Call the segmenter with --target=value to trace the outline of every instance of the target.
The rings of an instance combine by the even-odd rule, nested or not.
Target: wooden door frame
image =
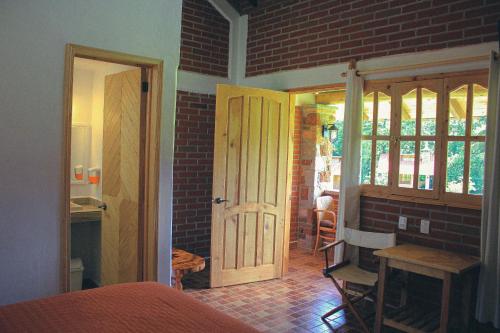
[[[296,97],[298,95],[306,93],[313,93],[330,90],[339,90],[346,89],[346,83],[337,83],[335,84],[331,84],[307,87],[302,87],[286,90],[289,94],[289,115],[288,140],[288,154],[287,169],[286,192],[287,197],[285,201],[285,225],[283,250],[282,271],[282,275],[288,272],[289,264],[291,218],[293,169],[294,157],[294,135],[295,127]]]
[[[157,280],[158,216],[159,166],[160,129],[163,75],[163,60],[94,48],[75,44],[67,44],[65,50],[64,89],[63,109],[64,115],[63,125],[64,135],[62,151],[62,186],[61,190],[62,198],[60,236],[61,255],[60,272],[60,292],[68,292],[70,284],[70,225],[71,221],[70,212],[70,177],[71,155],[71,136],[74,62],[75,57],[108,62],[138,67],[142,69],[142,79],[146,76],[149,86],[146,99],[141,98],[141,111],[145,111],[141,116],[143,120],[141,127],[141,139],[142,143],[140,156],[141,166],[145,167],[140,169],[140,181],[139,208],[140,212],[139,225],[139,254],[142,265],[142,280]]]
[[[283,242],[282,261],[282,269],[281,276],[288,272],[289,265],[290,235],[291,224],[292,188],[294,153],[294,141],[295,119],[295,103],[296,93],[289,92],[289,115],[288,134],[287,136],[288,140],[287,164],[286,169],[285,214],[285,221]]]

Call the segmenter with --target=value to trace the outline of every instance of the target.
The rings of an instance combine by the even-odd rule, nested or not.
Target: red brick
[[[176,126],[176,138],[174,150],[173,195],[173,245],[205,256],[209,255],[210,243],[205,240],[209,238],[211,227],[211,215],[210,204],[212,188],[213,142],[213,131],[215,120],[215,96],[177,91]],[[186,237],[185,230],[187,229],[190,237]],[[190,133],[184,137],[184,133]],[[198,131],[193,131],[194,127]]]
[[[249,18],[247,63],[246,74],[250,76],[289,69],[314,67],[320,64],[332,64],[352,59],[354,54],[358,60],[392,54],[397,54],[466,45],[495,40],[495,24],[500,12],[500,6],[494,1],[480,1],[448,0],[435,3],[429,0],[418,1],[404,0],[361,1],[340,3],[333,1],[323,1],[319,3],[308,0],[289,3],[266,1],[259,3],[259,7],[248,12]],[[311,48],[306,45],[302,46],[302,57],[308,56],[298,61],[295,56],[287,63],[281,59],[265,66],[258,62],[261,57],[253,48],[259,45],[268,45],[279,40],[264,41],[261,31],[266,30],[274,33],[280,30],[285,34],[290,34],[288,41],[283,36],[279,39],[282,45],[272,47],[273,50],[298,43],[296,36],[302,37],[311,44],[323,38],[328,38],[327,45]],[[364,49],[351,50],[364,45],[374,45],[374,50]],[[350,45],[349,41],[363,39],[362,45]],[[387,45],[386,41],[401,41]],[[429,40],[419,36],[430,36]],[[336,52],[332,50],[339,50],[344,52]],[[278,52],[274,54],[285,54]]]
[[[182,13],[181,40],[181,48],[179,69],[218,76],[226,77],[228,73],[229,45],[229,23],[207,0],[183,0]],[[198,60],[195,62],[188,60]]]

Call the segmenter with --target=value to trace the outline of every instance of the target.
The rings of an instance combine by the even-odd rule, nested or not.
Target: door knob
[[[101,203],[101,204],[97,206],[99,208],[103,210],[106,210],[107,208],[107,207],[106,203]]]
[[[230,200],[223,199],[219,197],[216,198],[212,201],[216,204],[220,204],[224,202],[228,202]]]

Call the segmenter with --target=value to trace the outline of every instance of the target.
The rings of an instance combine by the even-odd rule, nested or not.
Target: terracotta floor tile
[[[341,303],[341,298],[330,280],[324,277],[321,272],[324,262],[321,256],[314,256],[302,250],[291,250],[290,255],[289,271],[281,280],[279,279],[228,287],[209,289],[202,289],[208,287],[209,271],[209,264],[205,271],[188,275],[183,281],[185,292],[202,302],[210,305],[252,326],[258,330],[264,332],[282,333],[289,332],[317,333],[328,332],[333,329],[337,332],[358,332],[357,324],[353,322],[353,318],[344,311],[332,316],[328,320],[329,326],[321,320],[321,315],[325,313]]]

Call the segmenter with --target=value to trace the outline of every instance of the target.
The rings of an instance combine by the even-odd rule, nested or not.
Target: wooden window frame
[[[472,89],[468,90],[467,108],[466,137],[452,137],[452,141],[463,138],[467,149],[464,161],[464,192],[459,194],[446,192],[447,145],[450,140],[448,134],[449,92],[465,84],[472,88],[475,83],[487,88],[488,84],[487,70],[473,71],[400,78],[396,79],[372,81],[366,81],[364,95],[379,91],[391,96],[391,124],[388,171],[389,175],[388,185],[375,185],[374,180],[376,159],[376,141],[383,139],[387,140],[386,136],[376,136],[377,114],[375,108],[379,106],[374,97],[374,110],[372,130],[372,135],[363,135],[362,140],[372,140],[371,163],[371,179],[370,184],[361,184],[361,194],[365,196],[384,198],[396,200],[478,209],[482,206],[482,195],[474,195],[466,193],[469,179],[468,172],[470,165],[470,142],[484,142],[486,137],[471,136],[472,100]],[[399,147],[401,139],[413,141],[435,141],[434,179],[433,190],[417,190],[418,185],[419,147],[415,144],[415,163],[413,188],[402,188],[398,186],[399,178]],[[420,119],[421,106],[417,107],[417,116],[416,135],[409,137],[400,135],[402,95],[416,88],[424,88],[437,93],[436,136],[422,136],[420,132]],[[417,96],[417,105],[422,102]]]
[[[441,158],[441,147],[443,123],[443,110],[442,106],[443,94],[443,81],[439,79],[410,82],[397,83],[393,85],[392,105],[394,105],[393,109],[394,135],[392,162],[394,172],[390,175],[394,178],[392,182],[393,186],[392,192],[395,194],[413,196],[436,199],[439,197],[439,190],[441,183],[440,167],[439,162]],[[435,141],[434,164],[434,181],[432,190],[424,190],[418,189],[420,146],[421,141]],[[436,112],[436,134],[433,136],[425,136],[420,134],[421,124],[421,116],[422,112],[421,93],[422,89],[427,89],[437,93],[437,98],[436,103],[437,107]],[[412,188],[399,187],[400,141],[415,141],[415,146],[414,167]],[[401,135],[402,101],[403,96],[413,90],[417,90],[416,105],[416,118],[415,135]]]
[[[441,165],[444,183],[441,187],[441,196],[445,202],[456,202],[463,205],[469,205],[480,206],[482,201],[482,195],[478,195],[468,194],[470,167],[470,148],[472,142],[486,142],[486,135],[482,136],[471,136],[472,123],[473,91],[473,85],[478,84],[488,89],[488,78],[483,75],[469,75],[469,76],[449,78],[444,80],[445,90],[446,95],[444,105],[445,106],[444,113],[445,118],[444,123],[444,129],[442,147],[444,159]],[[462,193],[446,192],[447,152],[448,142],[464,142],[464,165],[463,186]],[[464,85],[467,85],[466,124],[466,129],[465,136],[452,136],[448,135],[449,116],[449,100],[451,92]]]
[[[372,131],[371,135],[362,135],[362,140],[371,140],[371,151],[370,184],[363,184],[362,186],[367,190],[373,193],[379,193],[381,194],[387,192],[387,188],[392,187],[392,163],[389,162],[388,171],[388,185],[375,185],[376,165],[376,145],[377,141],[389,141],[389,161],[391,156],[393,156],[393,146],[392,142],[393,140],[391,134],[393,130],[393,119],[392,96],[391,85],[382,83],[378,84],[366,84],[364,94],[365,96],[371,93],[374,93],[373,104],[373,110]],[[377,135],[378,121],[378,94],[379,92],[383,93],[391,98],[391,127],[389,135]]]

